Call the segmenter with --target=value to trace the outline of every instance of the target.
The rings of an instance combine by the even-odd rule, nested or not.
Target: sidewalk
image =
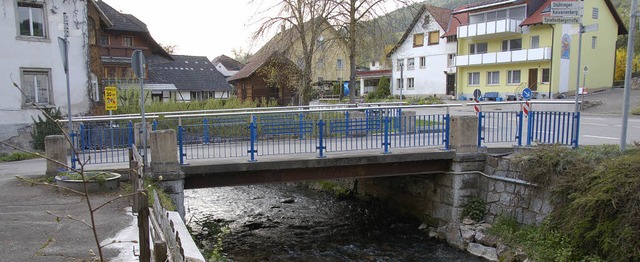
[[[90,223],[89,213],[84,198],[52,187],[44,186],[31,186],[17,180],[15,176],[32,177],[44,175],[45,167],[45,159],[33,159],[24,161],[5,163],[0,163],[0,219],[2,226],[0,233],[0,254],[3,254],[2,261],[92,261],[95,256],[90,253],[94,252],[97,256],[97,250],[92,232],[85,224],[65,218],[69,216]],[[120,199],[104,207],[95,213],[98,236],[102,243],[123,242],[118,244],[112,244],[102,250],[107,261],[129,261],[138,260],[133,255],[133,249],[138,250],[137,244],[130,241],[137,241],[137,219],[131,215],[128,199]],[[92,204],[94,208],[117,196],[117,193],[95,195],[91,197]],[[47,212],[63,217],[58,223],[56,217]]]

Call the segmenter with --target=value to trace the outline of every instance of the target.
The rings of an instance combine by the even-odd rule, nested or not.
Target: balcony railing
[[[489,64],[494,64],[516,62],[536,61],[545,60],[551,60],[551,47],[544,47],[542,48],[529,49],[510,51],[489,53],[468,55],[460,55],[456,57],[456,65],[459,66],[484,65]]]
[[[467,25],[459,26],[457,32],[457,37],[460,38],[497,34],[512,33],[518,34],[522,33],[520,26],[519,26],[522,20],[510,19],[503,19],[501,20],[471,24]]]

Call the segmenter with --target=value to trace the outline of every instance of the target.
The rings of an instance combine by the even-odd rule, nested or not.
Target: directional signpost
[[[523,110],[525,117],[528,117],[530,108],[529,100],[532,98],[532,90],[527,87],[528,88],[524,88],[522,92],[522,97],[526,100],[524,105]]]

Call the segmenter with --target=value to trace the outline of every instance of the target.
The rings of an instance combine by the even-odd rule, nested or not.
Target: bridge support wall
[[[184,220],[185,215],[184,202],[184,190],[185,176],[180,168],[177,150],[175,143],[177,139],[175,130],[162,130],[149,132],[150,136],[151,161],[150,165],[152,178],[157,181],[162,188],[168,193],[176,207],[177,211]]]
[[[59,169],[66,167],[54,161],[57,161],[60,163],[68,164],[67,157],[67,151],[69,147],[68,142],[63,135],[50,135],[45,137],[45,154],[49,160],[47,160],[46,165],[46,176],[54,176],[58,175]]]

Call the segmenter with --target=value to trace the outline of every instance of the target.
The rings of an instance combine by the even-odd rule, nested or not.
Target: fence
[[[478,146],[499,143],[514,143],[518,146],[523,146],[523,139],[526,139],[526,145],[529,146],[533,143],[570,145],[574,147],[578,147],[580,113],[556,110],[545,110],[533,111],[534,105],[573,105],[575,102],[553,101],[541,101],[528,103],[530,111],[524,108],[525,102],[480,103],[472,104],[479,106],[486,105],[512,105],[512,110],[503,111],[491,110],[478,112]]]
[[[449,144],[448,138],[450,124],[449,107],[458,105],[443,105],[445,106],[373,107],[270,111],[245,113],[201,114],[164,116],[166,120],[178,119],[178,140],[180,163],[184,164],[185,160],[236,157],[246,157],[250,161],[256,161],[258,156],[297,154],[316,154],[322,158],[327,153],[378,149],[385,153],[390,153],[390,148],[441,146],[448,150]],[[425,110],[436,108],[447,111],[441,114],[417,114],[409,109],[421,109]]]

